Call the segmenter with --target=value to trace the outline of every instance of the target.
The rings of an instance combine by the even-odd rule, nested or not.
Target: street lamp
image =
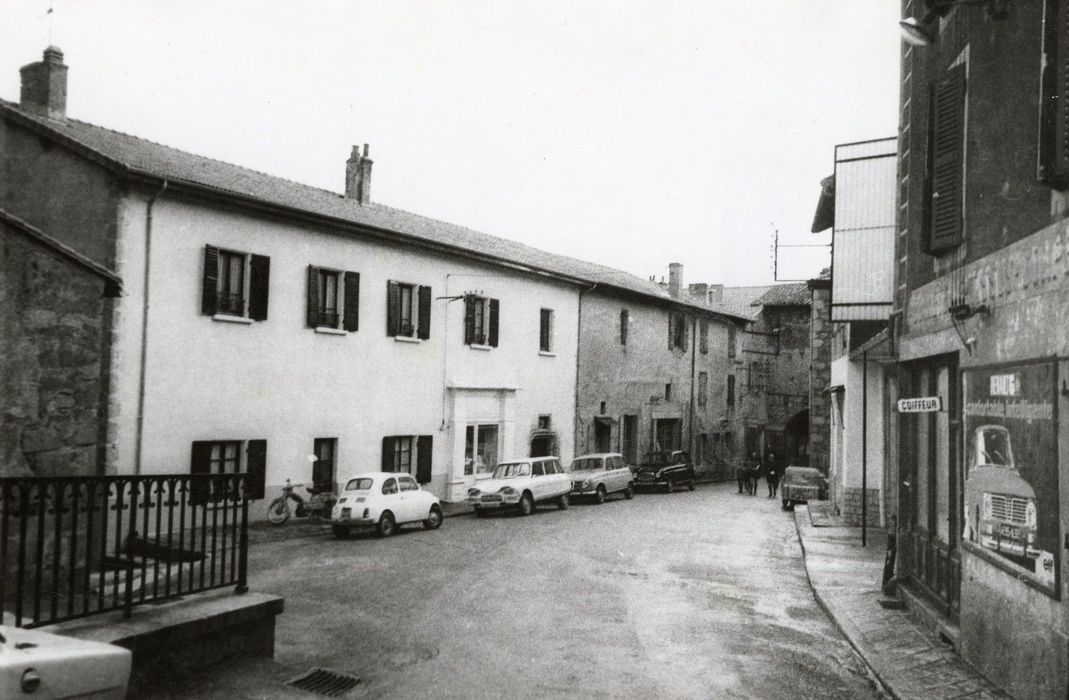
[[[927,46],[935,42],[937,35],[933,23],[936,18],[947,14],[953,6],[985,4],[988,16],[997,19],[1002,19],[1007,16],[1009,0],[929,0],[926,4],[927,9],[920,19],[913,17],[907,17],[899,22],[903,40],[915,46]]]

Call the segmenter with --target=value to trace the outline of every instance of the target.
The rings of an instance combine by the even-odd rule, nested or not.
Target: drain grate
[[[302,675],[287,681],[285,684],[316,694],[331,697],[338,697],[357,686],[362,681],[358,677],[348,674],[321,668],[314,668]]]

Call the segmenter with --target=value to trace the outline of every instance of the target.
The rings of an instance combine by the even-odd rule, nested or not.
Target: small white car
[[[30,630],[0,625],[0,698],[92,698],[96,700],[123,700],[126,696],[132,661],[131,651],[115,645],[54,634],[38,630]]]
[[[591,497],[599,504],[604,503],[608,494],[616,492],[622,492],[626,500],[634,497],[633,474],[630,467],[626,465],[620,453],[598,453],[579,456],[572,461],[570,470],[572,482],[571,496],[576,497]]]
[[[331,516],[333,534],[340,538],[348,537],[352,531],[360,529],[374,529],[381,538],[393,535],[401,525],[420,522],[426,529],[437,529],[443,523],[443,512],[438,498],[429,492],[422,490],[413,477],[404,473],[373,472],[354,476],[347,481],[338,500],[334,505]]]
[[[469,489],[467,502],[474,507],[476,514],[481,517],[491,511],[517,508],[523,516],[533,512],[537,503],[554,500],[560,509],[568,509],[571,486],[570,476],[563,470],[558,457],[535,457],[507,460],[499,463],[491,479],[479,482],[477,486]]]

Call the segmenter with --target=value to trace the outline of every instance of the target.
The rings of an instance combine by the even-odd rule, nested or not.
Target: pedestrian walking
[[[739,464],[734,471],[738,486],[738,494],[742,494],[746,491],[748,491],[748,467],[744,464]]]
[[[777,463],[775,459],[774,453],[770,453],[768,464],[766,467],[766,479],[768,487],[768,497],[773,498],[777,496],[780,477]]]
[[[752,461],[748,474],[747,485],[747,492],[752,496],[756,494],[757,487],[762,471],[762,465],[757,452],[754,452],[751,457]]]

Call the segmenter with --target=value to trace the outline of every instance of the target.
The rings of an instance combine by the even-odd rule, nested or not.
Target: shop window
[[[465,459],[464,474],[469,476],[473,475],[492,474],[498,463],[498,448],[499,426],[495,424],[474,424],[466,426],[465,437]]]

